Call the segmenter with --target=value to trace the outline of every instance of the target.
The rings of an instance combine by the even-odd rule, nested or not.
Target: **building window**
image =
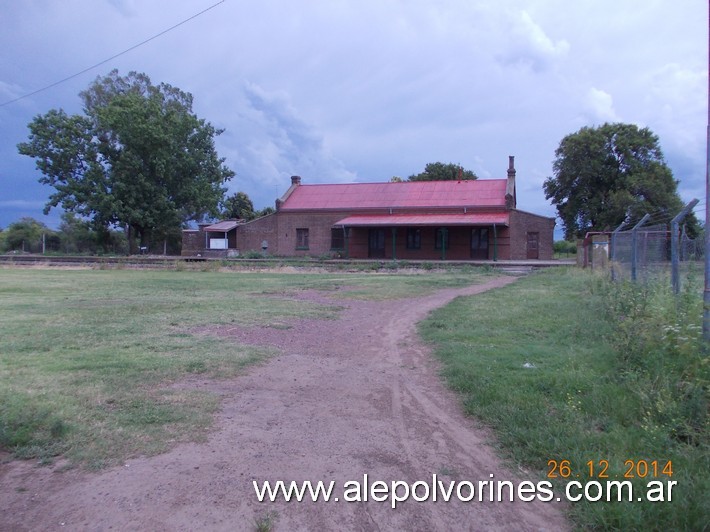
[[[309,249],[309,228],[296,228],[296,249]]]
[[[407,228],[407,238],[406,249],[421,249],[421,230],[418,228]]]
[[[435,249],[443,249],[441,248],[450,249],[449,231],[447,228],[439,228],[436,230]]]
[[[345,250],[345,243],[344,228],[331,228],[331,250]]]

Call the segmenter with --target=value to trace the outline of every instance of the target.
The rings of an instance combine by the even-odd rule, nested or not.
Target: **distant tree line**
[[[228,197],[226,184],[235,174],[216,153],[215,138],[224,132],[192,113],[193,96],[167,84],[153,85],[146,74],[132,72],[122,77],[115,70],[93,82],[80,96],[84,105],[82,114],[69,115],[59,108],[37,116],[29,124],[29,140],[18,145],[19,153],[33,158],[42,176],[39,181],[54,188],[45,207],[45,214],[57,206],[64,211],[59,231],[51,231],[32,218],[23,218],[0,233],[0,250],[36,249],[39,238],[46,249],[71,253],[94,253],[179,252],[182,229],[192,223],[220,218],[249,220],[275,212],[271,207],[257,211],[246,193],[237,192]],[[666,221],[684,206],[676,188],[678,183],[664,159],[658,137],[648,129],[626,124],[605,124],[599,127],[585,127],[563,138],[554,156],[553,175],[545,180],[543,189],[562,221],[567,241],[584,236],[587,232],[612,230],[623,222],[630,224],[649,212]],[[410,175],[406,181],[476,180],[476,174],[456,163],[428,163],[422,173]],[[692,213],[686,224],[689,236],[697,236],[702,228]]]
[[[126,254],[128,250],[128,244],[125,231],[101,228],[98,230],[92,226],[90,222],[80,220],[71,213],[63,213],[62,222],[57,230],[50,229],[43,223],[31,217],[24,217],[0,231],[0,252],[6,253],[11,252],[42,253],[83,254],[99,255],[104,254]]]
[[[82,219],[70,212],[64,212],[61,217],[61,222],[57,230],[50,229],[46,224],[31,217],[24,217],[0,230],[0,253],[17,252],[103,255],[108,254],[114,255],[129,254],[128,231],[118,228],[108,228],[101,225],[97,226],[89,220]],[[239,192],[224,200],[220,214],[221,219],[231,219],[250,220],[273,213],[276,210],[269,206],[259,210],[253,208],[253,204],[246,193]],[[151,238],[144,239],[140,250],[152,254],[180,255],[182,241],[182,227],[178,227],[171,231],[164,232]],[[235,204],[234,199],[238,195],[239,202]],[[243,206],[235,209],[235,205]]]

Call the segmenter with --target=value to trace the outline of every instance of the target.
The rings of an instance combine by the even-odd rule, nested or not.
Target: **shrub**
[[[572,254],[577,254],[577,247],[575,242],[566,241],[562,240],[560,241],[554,241],[553,247],[554,253],[559,254],[563,254],[567,255]]]
[[[644,283],[602,281],[600,287],[607,305],[607,315],[615,329],[610,340],[617,354],[618,375],[641,401],[643,415],[642,425],[647,432],[662,436],[674,441],[695,445],[710,441],[710,420],[708,416],[710,377],[710,367],[703,343],[701,322],[702,318],[702,297],[692,276],[686,280],[682,294],[674,296],[667,280]]]

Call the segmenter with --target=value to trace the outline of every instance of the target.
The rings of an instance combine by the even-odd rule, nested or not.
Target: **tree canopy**
[[[670,169],[666,164],[661,150],[658,137],[647,128],[640,128],[635,125],[619,123],[605,124],[598,127],[584,127],[575,133],[565,136],[556,150],[553,165],[554,176],[546,178],[544,185],[545,196],[553,202],[564,225],[565,239],[582,238],[589,231],[613,230],[623,222],[638,221],[644,214],[648,213],[668,221],[683,208],[683,203],[677,192],[677,183]],[[697,231],[697,220],[691,216],[688,220],[690,233]]]
[[[0,251],[20,250],[25,251],[41,251],[41,244],[43,235],[51,239],[56,239],[55,233],[48,228],[45,224],[30,217],[24,217],[19,220],[9,225],[2,233],[2,238],[0,238]]]
[[[476,174],[472,171],[464,169],[460,164],[435,162],[426,164],[424,172],[409,176],[408,181],[417,181],[462,180],[472,180],[477,179]]]
[[[226,190],[222,185],[235,175],[216,154],[214,138],[223,132],[192,113],[193,96],[167,84],[153,85],[147,75],[133,72],[121,77],[115,69],[109,75],[99,78],[80,94],[84,107],[82,115],[68,115],[62,110],[53,110],[38,116],[28,125],[30,132],[29,141],[18,145],[21,154],[35,158],[37,167],[44,176],[39,181],[55,188],[45,207],[45,213],[57,206],[91,220],[97,226],[121,225],[129,227],[129,241],[132,245],[131,232],[143,242],[151,234],[167,234],[189,220],[198,220],[218,214],[218,206]]]
[[[250,220],[256,217],[253,203],[246,193],[240,191],[224,199],[222,203],[222,218],[231,219],[239,219]]]
[[[255,210],[252,201],[246,193],[241,191],[233,194],[223,200],[221,204],[222,208],[221,215],[222,219],[240,219],[249,221],[275,212],[274,207],[265,207],[259,210]]]

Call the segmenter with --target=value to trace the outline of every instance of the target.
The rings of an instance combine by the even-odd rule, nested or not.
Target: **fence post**
[[[616,280],[615,270],[616,250],[616,243],[617,235],[626,225],[626,221],[624,221],[613,231],[611,235],[610,252],[610,263],[611,277],[612,281]]]
[[[671,273],[672,287],[674,294],[678,294],[680,290],[680,271],[679,248],[679,225],[700,200],[694,199],[684,207],[671,221],[671,264],[672,268]]]
[[[645,214],[643,218],[632,228],[632,254],[631,275],[632,281],[637,281],[637,272],[638,252],[637,248],[638,246],[638,231],[646,222],[650,218],[650,214]]]
[[[688,255],[686,241],[687,243],[688,238],[685,224],[683,224],[680,236],[680,248],[679,252],[680,254],[680,261],[683,262],[688,260]]]

